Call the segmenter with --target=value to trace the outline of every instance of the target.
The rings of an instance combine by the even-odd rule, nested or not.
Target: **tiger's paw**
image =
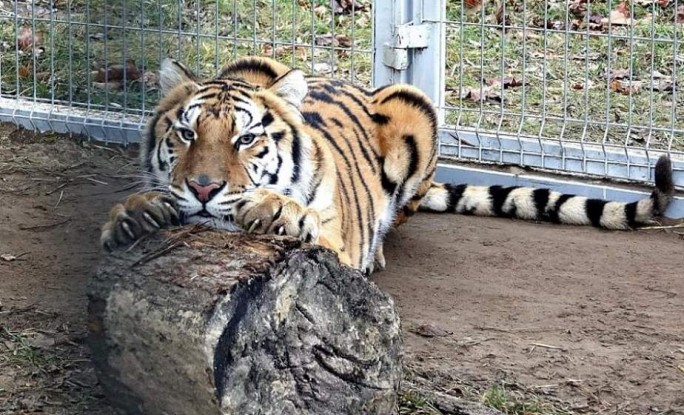
[[[143,236],[157,231],[162,228],[180,224],[179,216],[175,206],[175,202],[169,196],[155,192],[130,195],[122,204],[117,204],[111,209],[109,221],[103,225],[100,242],[103,248],[110,251],[120,246],[127,245],[139,239]]]
[[[321,223],[319,215],[315,210],[301,206],[298,202],[286,196],[264,189],[258,189],[245,196],[245,198],[236,205],[235,222],[248,233],[285,235],[295,237],[305,242],[314,244],[318,242]]]

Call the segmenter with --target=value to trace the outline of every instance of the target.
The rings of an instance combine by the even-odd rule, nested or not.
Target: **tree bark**
[[[108,255],[92,279],[89,289],[90,344],[98,377],[110,401],[122,414],[238,414],[395,414],[401,375],[402,344],[398,314],[393,301],[359,272],[339,264],[335,255],[324,249],[306,246],[287,238],[250,236],[185,228],[181,231],[165,232],[144,240],[128,251]]]

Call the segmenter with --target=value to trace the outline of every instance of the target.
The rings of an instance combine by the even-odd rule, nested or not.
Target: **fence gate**
[[[177,57],[201,75],[211,76],[222,64],[240,55],[270,56],[310,72],[349,79],[368,86],[407,81],[419,87],[433,99],[439,111],[441,167],[437,178],[454,182],[541,185],[572,193],[630,201],[646,193],[566,178],[562,181],[510,170],[513,165],[589,177],[652,183],[654,161],[665,152],[673,159],[677,186],[684,187],[684,118],[677,114],[683,100],[679,90],[684,71],[684,57],[680,45],[684,39],[684,0],[342,0],[19,0],[0,2],[0,121],[11,121],[32,129],[85,134],[95,139],[125,143],[136,142],[151,107],[158,99],[155,72],[164,56]],[[679,197],[668,212],[671,217],[684,217],[684,201]]]

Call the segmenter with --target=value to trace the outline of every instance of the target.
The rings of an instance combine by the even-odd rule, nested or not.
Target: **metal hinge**
[[[385,65],[397,70],[404,70],[408,68],[408,49],[428,48],[429,44],[429,37],[431,29],[430,24],[425,24],[415,25],[411,23],[395,26],[393,42],[384,44],[383,61]]]

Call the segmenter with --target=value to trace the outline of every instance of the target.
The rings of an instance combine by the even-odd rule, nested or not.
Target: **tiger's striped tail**
[[[484,216],[495,216],[578,225],[591,225],[596,227],[614,230],[625,230],[652,223],[653,218],[663,214],[671,200],[674,189],[671,162],[667,156],[661,156],[655,165],[655,188],[649,198],[629,203],[610,201],[566,194],[542,188],[538,189],[529,187],[475,186],[464,184],[457,185],[434,183],[420,203],[420,210],[430,212],[446,212]]]

